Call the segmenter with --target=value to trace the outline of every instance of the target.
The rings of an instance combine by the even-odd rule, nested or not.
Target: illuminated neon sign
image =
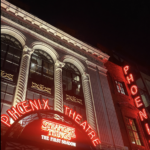
[[[49,100],[42,99],[43,104],[41,104],[41,102],[38,98],[38,100],[33,99],[35,100],[32,100],[20,102],[15,106],[17,107],[12,106],[11,108],[7,110],[8,115],[4,114],[1,115],[1,122],[7,126],[9,127],[11,126],[9,117],[10,117],[15,121],[17,121],[19,118],[28,113],[40,110],[50,110],[50,105],[49,107],[48,102]],[[71,145],[76,146],[74,145],[76,144],[67,142],[68,141],[72,139],[70,138],[74,138],[77,136],[73,133],[75,133],[74,128],[68,127],[61,124],[55,123],[51,121],[49,121],[43,120],[42,129],[43,130],[45,130],[49,132],[48,134],[52,136],[50,139],[52,141],[60,143],[59,142],[60,140],[57,139],[58,137],[63,139],[65,139],[61,141],[62,143],[63,144]],[[101,143],[95,132],[89,124],[85,121],[81,123],[82,116],[78,114],[74,111],[74,113],[69,107],[65,106],[65,115],[66,115],[72,118],[76,123],[80,125],[90,138],[94,146],[96,146]],[[45,139],[49,139],[43,135],[42,138]],[[67,132],[68,134],[65,133]],[[57,131],[59,132],[56,132]]]
[[[132,73],[129,73],[129,66],[125,66],[123,69],[123,71],[125,75],[127,82],[130,87],[130,91],[133,98],[136,106],[139,110],[139,116],[142,123],[143,124],[144,122],[144,126],[146,134],[148,138],[147,139],[149,142],[150,144],[150,125],[148,123],[148,116],[146,112],[145,108],[140,96],[139,97],[138,89],[137,85],[134,84],[134,78]]]
[[[70,127],[65,125],[60,124],[60,123],[53,122],[48,120],[43,119],[42,121],[42,125],[41,129],[45,131],[48,131],[48,136],[50,136],[66,140],[71,140],[72,138],[76,138],[75,132],[75,128]]]
[[[73,113],[73,110],[66,106],[64,106],[65,108],[65,115],[69,116],[70,117],[77,123],[80,125],[90,138],[94,146],[95,146],[101,143],[101,142],[97,136],[95,132],[92,128],[87,122],[88,121],[85,121],[81,123],[80,124],[82,117],[82,116],[74,111]]]
[[[50,108],[48,104],[48,98],[47,100],[43,99],[42,102],[43,100],[43,104],[41,104],[41,102],[38,98],[38,100],[33,99],[35,100],[32,100],[20,102],[15,106],[17,107],[12,106],[11,108],[7,110],[8,115],[4,114],[1,115],[1,122],[7,126],[9,127],[12,125],[8,122],[10,122],[9,120],[9,116],[10,117],[15,121],[21,117],[23,115],[30,112],[37,110],[50,110]]]
[[[42,124],[41,129],[48,132],[47,136],[43,135],[41,135],[41,138],[44,140],[50,141],[63,144],[73,146],[74,146],[75,148],[76,144],[77,143],[69,141],[74,138],[76,138],[75,132],[75,128],[70,127],[62,124],[47,120],[43,119],[42,122]]]

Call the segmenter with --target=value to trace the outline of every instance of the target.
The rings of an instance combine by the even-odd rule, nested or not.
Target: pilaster
[[[63,96],[62,81],[62,68],[64,67],[65,63],[63,63],[57,60],[55,64],[55,69],[54,73],[55,77],[54,76],[55,86],[55,90],[54,94],[55,92],[54,105],[54,109],[55,111],[59,111],[59,112],[63,113]]]
[[[19,102],[24,101],[25,99],[27,87],[28,79],[29,67],[31,54],[33,53],[33,49],[32,51],[28,46],[25,45],[23,49],[23,52],[21,62],[20,69],[19,73],[18,80],[15,93],[13,105],[14,106]]]
[[[82,76],[82,80],[84,93],[85,102],[86,110],[87,120],[88,122],[92,127],[95,131],[97,131],[95,119],[94,108],[91,89],[90,83],[90,79],[88,74],[86,73],[85,72]]]

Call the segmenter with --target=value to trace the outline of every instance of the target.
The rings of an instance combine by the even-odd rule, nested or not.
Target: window
[[[72,95],[81,97],[83,98],[82,86],[81,81],[81,77],[80,73],[76,67],[74,65],[70,63],[66,63],[64,67],[62,72],[63,78],[62,77],[63,83],[63,90],[72,96]]]
[[[13,94],[14,96],[15,86],[13,86],[13,85],[1,82],[1,101],[3,101],[10,104],[13,102],[13,96],[14,98]]]
[[[123,82],[121,82],[115,81],[118,93],[120,93],[126,95],[125,88],[125,86]]]
[[[30,73],[29,78],[30,86],[29,84],[30,88],[33,81],[34,83],[43,85],[45,87],[53,88],[54,86],[54,63],[52,59],[48,54],[41,50],[35,50],[33,54],[32,53],[30,68]]]
[[[135,121],[133,119],[125,117],[126,126],[127,128],[131,143],[137,145],[142,145],[139,135],[139,134],[136,127]]]
[[[22,54],[22,47],[20,43],[14,38],[13,37],[8,35],[2,34],[1,37],[1,69],[5,71],[10,73],[10,72],[14,74],[14,73],[18,73],[19,71],[19,67]]]

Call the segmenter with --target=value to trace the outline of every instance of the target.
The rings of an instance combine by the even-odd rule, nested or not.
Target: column
[[[14,106],[19,102],[23,101],[25,100],[27,87],[28,79],[29,67],[31,54],[33,53],[33,50],[32,50],[25,45],[23,50],[23,54],[22,56],[20,68],[19,73],[18,80],[15,93],[13,105]]]
[[[59,111],[59,112],[63,113],[63,91],[62,84],[63,86],[62,81],[62,67],[64,67],[65,63],[63,63],[57,60],[55,64],[55,70],[54,74],[55,76],[54,80],[55,82],[55,89],[54,94],[55,92],[54,96],[55,94],[54,99],[54,109],[55,111]]]
[[[85,105],[86,107],[86,112],[87,120],[88,122],[95,131],[96,132],[97,132],[95,118],[93,103],[91,88],[90,84],[89,75],[85,73],[82,75],[83,90],[84,92]]]

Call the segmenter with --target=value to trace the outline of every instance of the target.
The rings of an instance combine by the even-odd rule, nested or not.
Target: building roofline
[[[14,15],[18,16],[31,23],[31,25],[35,24],[36,25],[41,29],[41,28],[46,30],[47,32],[48,33],[53,34],[53,35],[58,37],[62,40],[66,40],[68,43],[72,43],[75,46],[79,47],[81,49],[87,51],[85,52],[89,52],[94,55],[95,55],[101,59],[109,60],[109,56],[106,54],[97,49],[92,47],[85,43],[75,38],[59,29],[51,25],[35,16],[27,12],[12,4],[5,0],[1,0],[1,7],[5,9],[11,13],[16,14]]]

